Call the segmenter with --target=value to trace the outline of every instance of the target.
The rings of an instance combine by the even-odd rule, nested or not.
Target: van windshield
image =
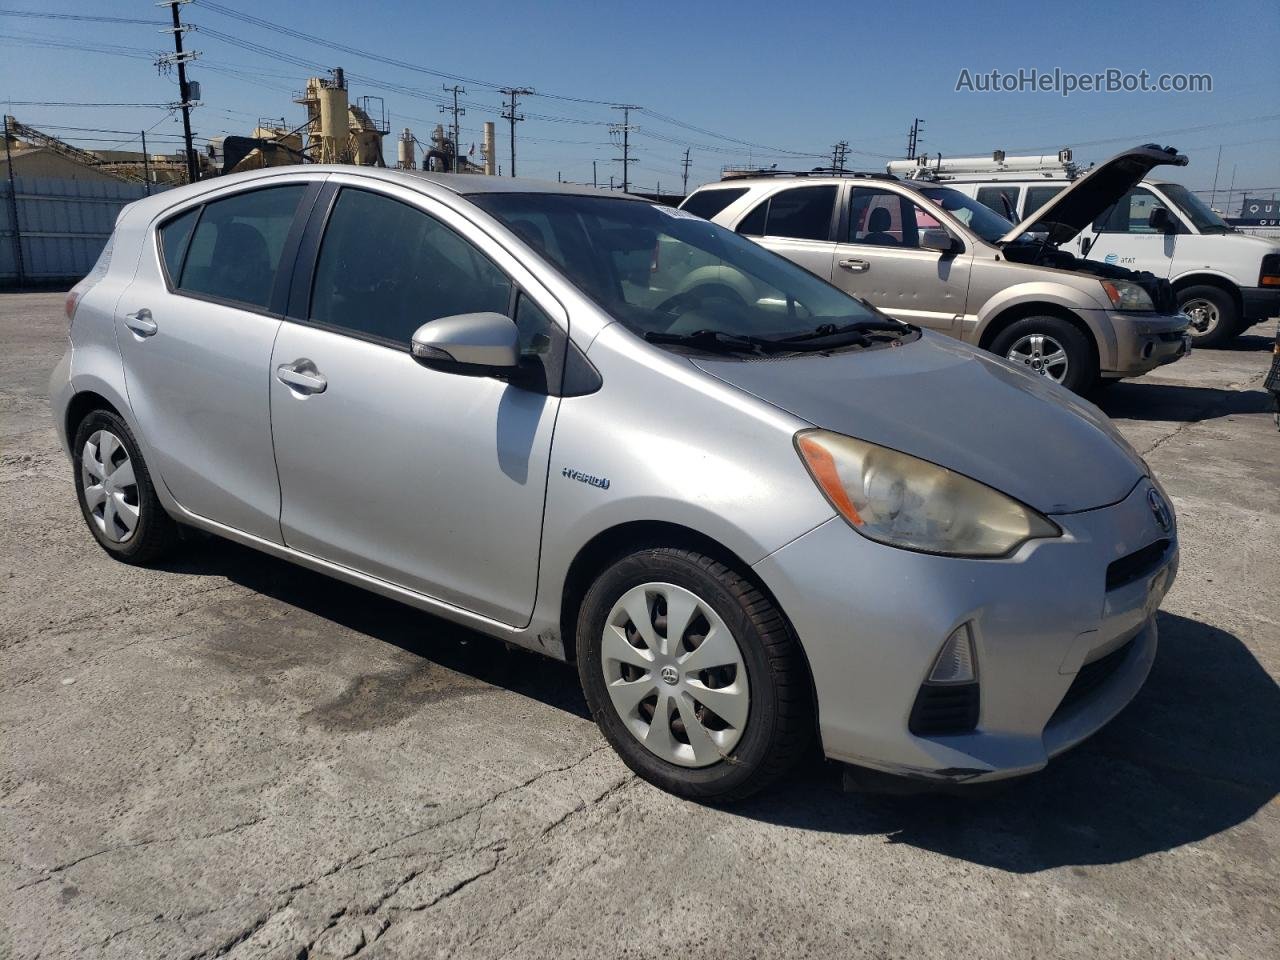
[[[1014,227],[1013,223],[993,211],[985,205],[952,188],[942,187],[928,187],[920,189],[920,193],[950,213],[976,234],[989,243],[996,243]]]
[[[728,230],[680,210],[628,199],[565,194],[492,192],[470,195],[472,202],[501,221],[599,305],[638,334],[663,343],[682,335],[695,335],[700,343],[737,338],[780,340],[813,333],[817,328],[838,329],[861,323],[908,328],[889,319],[820,278]]]
[[[1233,228],[1197,196],[1179,183],[1160,183],[1158,188],[1162,194],[1188,218],[1200,233],[1222,233],[1235,232]]]

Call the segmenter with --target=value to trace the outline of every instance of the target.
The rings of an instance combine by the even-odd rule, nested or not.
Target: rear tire
[[[1218,347],[1228,342],[1241,332],[1241,322],[1235,302],[1229,293],[1216,286],[1198,285],[1185,288],[1177,293],[1179,308],[1188,314],[1192,321],[1188,330],[1194,347]]]
[[[105,410],[95,410],[84,418],[75,431],[72,446],[76,492],[82,515],[99,545],[109,554],[122,562],[141,565],[152,562],[171,550],[178,539],[178,526],[166,512],[156,496],[154,485],[135,438],[122,417]]]
[[[814,727],[810,679],[800,647],[779,610],[757,587],[722,562],[692,550],[653,547],[623,557],[601,574],[584,597],[577,625],[577,664],[587,703],[604,736],[630,769],[652,784],[683,798],[723,804],[745,798],[770,784],[807,753]],[[667,637],[668,616],[684,625]]]
[[[1078,394],[1087,395],[1099,377],[1098,360],[1087,335],[1069,321],[1057,316],[1043,315],[1020,319],[998,334],[991,344],[991,351],[1069,389]]]

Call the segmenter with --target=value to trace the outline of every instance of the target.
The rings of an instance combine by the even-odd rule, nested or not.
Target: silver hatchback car
[[[147,563],[175,544],[181,525],[198,528],[397,599],[504,640],[576,664],[588,703],[606,738],[639,776],[685,797],[726,802],[760,789],[818,740],[825,755],[857,769],[947,785],[1027,774],[1099,729],[1139,691],[1156,654],[1155,611],[1175,575],[1179,553],[1173,510],[1146,466],[1099,411],[1053,383],[961,342],[887,318],[794,264],[712,223],[644,200],[519,180],[307,165],[226,177],[145,199],[125,208],[98,266],[68,296],[70,347],[52,375],[52,403],[88,529],[107,552],[125,562]]]

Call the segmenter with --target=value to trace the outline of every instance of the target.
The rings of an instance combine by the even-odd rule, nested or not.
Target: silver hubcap
[[[685,767],[706,767],[728,756],[741,738],[749,713],[749,684],[740,649],[729,628],[707,603],[683,587],[664,583],[647,583],[629,590],[615,604],[606,620],[602,641],[602,668],[613,707],[633,735],[653,753],[665,761]]]
[[[1191,330],[1194,336],[1203,336],[1213,331],[1217,327],[1220,318],[1219,311],[1213,303],[1202,299],[1193,299],[1186,302],[1183,306],[1183,310],[1190,319]]]
[[[1053,337],[1043,334],[1029,334],[1016,341],[1006,355],[1009,360],[1027,365],[1034,372],[1060,383],[1065,379],[1069,365],[1068,357],[1062,346]]]
[[[120,543],[127,542],[136,530],[140,514],[138,489],[132,462],[124,446],[115,435],[105,430],[98,430],[90,436],[82,450],[82,476],[84,497],[90,516],[100,532],[110,541]]]

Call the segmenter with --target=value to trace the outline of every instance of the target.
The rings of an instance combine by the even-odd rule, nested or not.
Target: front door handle
[[[151,310],[142,308],[133,313],[125,315],[124,320],[127,327],[138,336],[143,338],[155,335],[158,330],[158,326],[152,318]]]
[[[862,259],[852,258],[838,260],[838,265],[843,268],[855,272],[864,272],[868,270],[870,265],[868,261]]]
[[[318,372],[311,361],[304,359],[299,359],[293,363],[280,365],[276,371],[277,378],[293,390],[303,394],[316,394],[324,392],[327,388],[327,379]]]

